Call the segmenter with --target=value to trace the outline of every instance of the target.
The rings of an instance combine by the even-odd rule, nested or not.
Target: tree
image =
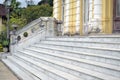
[[[10,24],[11,28],[9,29],[13,30],[12,24],[16,24],[20,27],[17,28],[20,29],[26,25],[27,24],[27,20],[26,19],[21,17],[22,18],[17,18],[11,17],[10,22]]]
[[[10,16],[10,22],[9,20],[10,29],[12,29],[12,24],[16,24],[19,25],[19,28],[23,27],[26,23],[27,23],[25,18],[23,16],[22,18],[22,13],[21,12],[22,8],[18,7],[22,4],[21,3],[16,1],[17,0],[12,0],[11,2],[10,9],[11,7]]]
[[[15,0],[12,0],[11,3],[10,7],[11,9],[11,14],[10,12],[11,16],[17,17],[20,17],[20,10],[19,5],[20,7],[21,3]]]
[[[53,0],[40,0],[42,1],[38,2],[38,5],[46,4],[50,4],[48,5],[53,6]]]
[[[11,6],[10,19],[10,23],[9,23],[11,27],[12,24],[16,24],[20,26],[18,27],[21,28],[23,27],[28,23],[40,17],[41,17],[48,16],[46,17],[52,16],[53,9],[52,6],[51,6],[48,4],[35,5],[29,6],[25,8],[21,8],[19,7],[21,3],[19,2],[16,1],[18,0],[12,0],[11,3],[10,8]],[[12,30],[12,27],[11,28]]]
[[[40,17],[47,16],[52,16],[53,8],[49,5],[48,4],[44,5],[30,6],[28,7],[22,11],[23,17],[26,18],[28,23]]]
[[[34,4],[33,0],[26,0],[27,7],[28,6],[33,6]]]

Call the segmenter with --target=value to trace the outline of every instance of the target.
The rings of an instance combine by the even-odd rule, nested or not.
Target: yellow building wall
[[[103,5],[102,6],[102,22],[103,28],[103,32],[107,34],[112,34],[113,28],[113,0],[102,0]]]
[[[70,1],[69,0],[65,0],[64,7],[64,34],[66,34],[70,33],[70,28],[69,30],[70,23],[69,25],[70,21],[70,11],[71,11],[69,7],[71,6],[70,3]]]
[[[113,23],[113,0],[89,0],[89,20],[88,22],[94,25],[94,21],[93,23],[92,20],[96,20],[98,19],[100,24],[99,24],[101,31],[99,34],[103,33],[106,34],[110,34],[112,33]],[[84,11],[83,7],[84,9],[84,0],[65,0],[64,11],[64,25],[63,25],[65,35],[66,33],[70,33],[68,34],[73,35],[79,32],[80,35],[85,35],[83,34],[84,24],[84,16],[83,11],[84,13],[83,9]],[[62,0],[54,0],[54,5],[53,10],[54,8],[53,15],[57,20],[62,20]],[[80,1],[79,6],[77,6],[77,2]],[[98,22],[96,21],[95,21],[96,23]],[[78,29],[80,30],[77,30]]]
[[[76,0],[70,0],[70,13],[69,17],[70,15],[69,22],[69,31],[71,35],[74,35],[75,34],[76,22]]]
[[[85,0],[80,0],[80,35],[83,35],[83,1]]]
[[[54,0],[53,5],[54,3],[53,10],[53,17],[57,19],[58,20],[62,20],[62,1],[60,0]]]

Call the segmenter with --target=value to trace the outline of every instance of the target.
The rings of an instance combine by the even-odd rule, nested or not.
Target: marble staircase
[[[15,73],[22,79],[20,80],[120,80],[120,37],[119,35],[117,36],[92,36],[72,37],[48,37],[44,39],[46,40],[42,40],[30,46],[25,48],[22,50],[16,50],[16,51],[12,56],[8,56],[7,59],[2,59],[3,62]]]

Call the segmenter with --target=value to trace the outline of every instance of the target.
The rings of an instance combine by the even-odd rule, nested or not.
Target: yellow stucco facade
[[[103,32],[109,34],[111,34],[113,30],[113,0],[102,0],[103,5],[102,6],[102,19],[103,23],[102,21],[103,27],[102,25],[103,29]]]
[[[54,0],[54,5],[53,16],[58,20],[62,20],[63,22],[63,26],[62,26],[64,30],[63,29],[63,34],[67,34],[68,33],[72,35],[77,34],[75,33],[82,35],[86,34],[87,33],[104,34],[112,34],[113,28],[113,0]],[[64,8],[62,7],[63,5],[64,7]]]

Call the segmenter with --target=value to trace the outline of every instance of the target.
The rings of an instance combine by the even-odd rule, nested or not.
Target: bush
[[[3,40],[2,43],[3,48],[4,47],[8,47],[9,43],[9,41],[7,40]]]
[[[0,52],[3,52],[3,48],[1,43],[0,46]]]

